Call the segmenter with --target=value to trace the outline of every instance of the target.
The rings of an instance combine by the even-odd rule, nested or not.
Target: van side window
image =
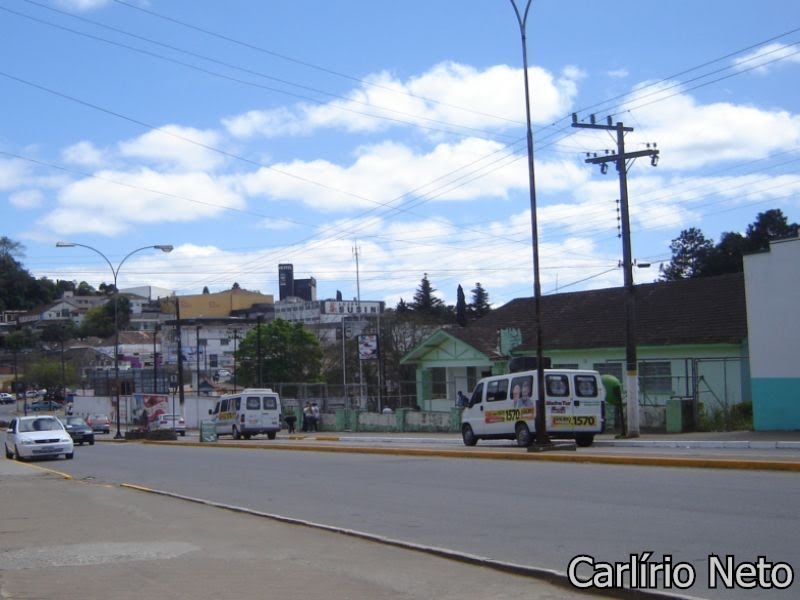
[[[576,375],[575,377],[576,395],[580,397],[594,397],[598,396],[598,388],[596,378],[588,375]]]
[[[277,409],[277,402],[275,397],[271,396],[267,396],[263,398],[263,410],[273,410]]]
[[[533,378],[530,376],[524,376],[520,377],[516,377],[511,380],[511,398],[514,402],[514,406],[515,408],[523,406],[533,406],[533,402],[531,398],[531,392],[533,388],[532,383]]]
[[[483,394],[483,383],[479,383],[476,387],[473,392],[469,401],[470,406],[481,403]]]
[[[216,415],[219,413],[220,407],[220,402],[216,402],[212,414]]]
[[[246,409],[251,410],[260,410],[261,406],[260,397],[254,396],[248,396],[246,399]]]
[[[221,401],[220,406],[220,412],[226,412],[228,411],[229,401],[228,399],[225,399]]]
[[[487,401],[491,402],[496,401],[501,401],[507,399],[508,395],[508,379],[502,379],[500,380],[490,381],[487,386]]]
[[[567,375],[556,375],[550,374],[545,377],[546,388],[548,396],[561,397],[569,396],[569,381]]]

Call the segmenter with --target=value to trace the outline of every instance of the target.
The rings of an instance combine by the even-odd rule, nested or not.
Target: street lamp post
[[[533,133],[531,123],[531,108],[528,75],[527,44],[526,26],[532,0],[528,0],[523,14],[521,14],[515,0],[510,0],[516,16],[520,32],[522,47],[527,133],[527,145],[533,257],[534,307],[534,315],[536,335],[537,381],[537,398],[535,415],[536,431],[536,444],[540,447],[553,446],[546,429],[545,406],[544,365],[541,318],[541,289],[539,271],[538,229],[535,184]]]
[[[122,439],[120,423],[120,411],[121,413],[119,382],[119,333],[118,310],[118,292],[117,283],[119,271],[127,259],[135,253],[149,249],[157,249],[168,254],[173,250],[173,245],[151,245],[138,248],[128,253],[119,263],[116,268],[106,256],[96,248],[83,244],[71,242],[60,241],[55,245],[60,248],[69,247],[80,247],[88,249],[98,254],[106,261],[112,272],[114,288],[114,318],[115,340],[114,355],[115,377],[116,415],[116,433],[113,439]]]

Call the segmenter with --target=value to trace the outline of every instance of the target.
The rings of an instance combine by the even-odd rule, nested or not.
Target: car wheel
[[[8,447],[4,445],[5,455],[7,459],[13,459],[14,457],[14,453],[8,450]]]
[[[181,436],[185,436],[186,434],[186,432],[185,431],[181,431],[180,434]]]
[[[92,440],[90,442],[89,440],[89,445],[92,446],[96,443],[94,442],[96,441]]]
[[[69,460],[73,459],[74,455],[74,453],[68,453],[66,454],[65,455],[65,459]]]
[[[525,423],[518,423],[515,429],[517,445],[520,447],[527,447],[531,445],[532,441],[532,437],[530,431],[528,427]]]
[[[241,439],[241,435],[240,431],[235,427],[237,426],[233,426],[232,433],[233,439],[237,440]]]
[[[82,446],[84,442],[82,441],[81,441],[77,444],[80,446]]]
[[[23,459],[20,454],[15,444],[14,455],[15,459],[18,461],[23,461]]]
[[[466,424],[462,429],[462,435],[463,443],[467,446],[474,446],[477,444],[478,440],[473,431],[470,425]]]
[[[268,435],[268,439],[272,440],[276,439],[276,432],[270,432],[266,435]]]

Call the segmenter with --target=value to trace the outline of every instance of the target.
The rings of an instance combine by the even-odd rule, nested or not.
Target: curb
[[[519,452],[511,451],[480,451],[440,449],[406,448],[391,448],[298,444],[273,444],[265,443],[256,445],[238,442],[182,442],[142,440],[144,444],[248,449],[289,451],[328,452],[354,454],[395,455],[500,460],[536,461],[549,462],[611,464],[615,465],[671,467],[796,472],[800,472],[800,462],[757,460],[691,457],[665,457],[594,455]],[[342,441],[331,436],[323,441]]]

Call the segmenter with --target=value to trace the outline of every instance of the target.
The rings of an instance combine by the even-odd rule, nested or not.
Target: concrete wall
[[[800,238],[771,242],[769,252],[745,256],[744,263],[752,389],[754,430],[787,430],[800,429],[800,320],[796,317],[800,306]]]

